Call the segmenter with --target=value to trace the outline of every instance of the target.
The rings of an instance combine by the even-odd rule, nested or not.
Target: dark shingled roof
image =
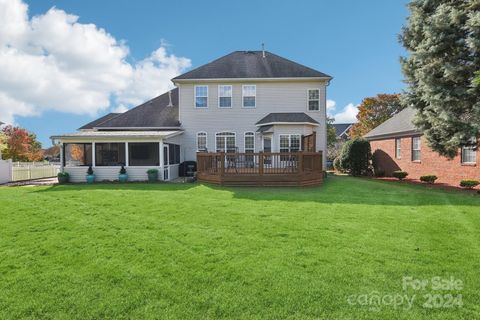
[[[336,132],[336,136],[338,137],[344,133],[347,129],[353,125],[353,123],[344,123],[342,124],[333,124],[334,129],[335,127]]]
[[[306,114],[304,113],[271,113],[266,116],[256,123],[256,125],[260,125],[274,123],[306,123],[306,122],[310,123],[314,123],[318,124],[318,122]]]
[[[239,78],[320,78],[332,78],[328,75],[292,61],[281,57],[267,51],[265,51],[265,59],[261,51],[236,51],[174,78],[172,81],[186,79],[216,79]]]
[[[99,129],[122,128],[165,128],[180,127],[178,112],[178,88],[171,90],[171,94],[173,107],[168,107],[169,101],[169,96],[168,92],[161,95],[111,119],[112,120],[104,121],[95,127]]]
[[[414,109],[410,107],[407,107],[369,132],[363,137],[370,139],[385,137],[403,134],[418,133],[422,133],[413,125],[413,119],[416,113]]]
[[[110,113],[106,115],[91,122],[86,124],[78,129],[79,130],[81,130],[92,129],[98,125],[104,122],[112,119],[116,117],[122,113]]]

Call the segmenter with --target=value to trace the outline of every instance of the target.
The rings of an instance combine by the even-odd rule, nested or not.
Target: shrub
[[[370,143],[366,140],[362,138],[357,138],[347,141],[344,145],[340,157],[340,166],[344,171],[348,172],[354,176],[367,175],[369,171],[370,162],[371,158],[371,150]]]
[[[148,169],[147,172],[147,174],[154,174],[159,172],[159,170],[157,169]]]
[[[94,173],[92,166],[90,165],[87,171],[87,175],[93,175]]]
[[[124,166],[122,164],[121,170],[120,168],[119,174],[126,174],[127,172]]]
[[[57,177],[67,177],[67,178],[69,177],[69,173],[65,172],[59,172],[57,175]]]
[[[402,180],[409,175],[408,174],[408,173],[404,171],[398,170],[393,172],[392,171],[392,176],[398,178],[396,179]]]
[[[462,187],[468,189],[472,189],[480,184],[480,182],[476,180],[464,179],[466,180],[461,180],[460,185]]]
[[[426,183],[433,184],[438,178],[437,176],[433,175],[423,175],[425,176],[421,176],[420,179],[421,181]]]

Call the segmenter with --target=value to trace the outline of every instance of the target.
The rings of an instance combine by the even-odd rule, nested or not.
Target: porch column
[[[64,145],[62,141],[59,145],[60,147],[60,172],[64,172],[64,154],[65,150],[64,149]]]
[[[125,166],[128,167],[129,165],[129,152],[128,148],[129,144],[128,142],[125,142]]]
[[[92,167],[95,167],[96,165],[96,155],[95,150],[96,152],[95,147],[95,142],[92,142]]]
[[[163,181],[164,179],[164,145],[163,140],[162,138],[159,142],[159,154],[160,174],[162,178]]]

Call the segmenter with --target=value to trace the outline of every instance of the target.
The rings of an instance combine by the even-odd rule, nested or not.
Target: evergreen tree
[[[443,155],[450,157],[456,156],[459,147],[463,144],[468,143],[473,136],[478,136],[480,129],[480,87],[473,85],[476,72],[480,65],[480,2],[476,0],[412,0],[409,5],[410,16],[401,36],[401,42],[408,51],[410,56],[401,59],[402,68],[409,88],[403,96],[405,104],[414,107],[417,111],[415,123],[425,134],[431,148]]]

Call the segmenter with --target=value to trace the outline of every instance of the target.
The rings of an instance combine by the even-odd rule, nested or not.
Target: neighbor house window
[[[218,89],[219,93],[218,92],[219,97],[218,106],[221,108],[231,108],[232,106],[232,86],[230,85],[219,85]]]
[[[300,149],[300,144],[301,136],[296,134],[291,134],[293,135],[280,135],[280,152],[298,152]]]
[[[159,143],[128,143],[129,161],[129,166],[160,166],[159,153]]]
[[[412,137],[412,161],[420,161],[421,159],[421,137]]]
[[[308,110],[311,111],[318,111],[320,107],[320,98],[319,89],[309,89],[308,92]]]
[[[207,133],[205,132],[200,132],[198,133],[197,134],[197,151],[206,151],[207,149]]]
[[[396,159],[401,159],[401,140],[402,139],[398,138],[396,139],[395,140],[395,155]]]
[[[195,86],[194,91],[195,89],[195,107],[198,108],[207,108],[208,106],[208,86],[204,85],[200,86]]]
[[[69,143],[64,145],[64,165],[68,167],[77,166],[87,166],[92,165],[92,143]]]
[[[461,153],[461,159],[462,163],[467,164],[476,164],[477,158],[476,160],[477,148],[477,142],[475,138],[467,145],[462,146]]]
[[[118,166],[125,165],[125,143],[95,143],[95,158],[96,166]]]
[[[252,132],[246,132],[244,136],[244,149],[245,153],[254,153],[255,147],[255,134]]]
[[[221,133],[216,133],[216,152],[235,152],[236,150],[236,138],[235,133],[231,132],[219,132]]]
[[[245,108],[255,108],[256,106],[256,85],[244,85],[242,86],[243,106]]]

